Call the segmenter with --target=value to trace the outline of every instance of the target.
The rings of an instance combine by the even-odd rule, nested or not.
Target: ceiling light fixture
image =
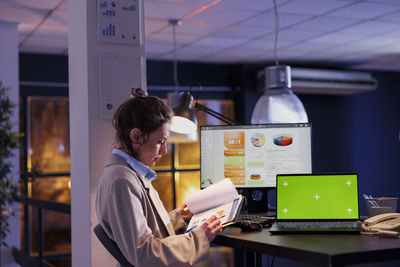
[[[291,79],[290,66],[279,65],[278,55],[277,54],[278,48],[279,22],[279,15],[276,0],[273,0],[274,7],[275,29],[274,54],[275,62],[275,66],[266,67],[263,73],[265,76],[265,92],[257,102],[253,111],[251,122],[253,124],[276,123],[285,123],[308,122],[307,114],[303,105],[299,98],[291,91]]]

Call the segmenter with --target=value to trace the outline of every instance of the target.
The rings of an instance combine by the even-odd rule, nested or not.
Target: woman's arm
[[[176,234],[183,233],[186,229],[189,222],[192,216],[192,214],[188,209],[186,205],[187,204],[185,204],[180,207],[174,210],[169,213],[169,217],[171,221],[174,230]]]

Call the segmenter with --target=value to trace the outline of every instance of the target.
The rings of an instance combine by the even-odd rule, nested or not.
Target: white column
[[[18,78],[19,80],[18,47],[18,28],[16,23],[8,23],[0,21],[0,36],[2,36],[0,44],[0,79],[3,83],[3,86],[11,88],[12,89],[8,91],[11,102],[17,106],[13,109],[12,122],[14,123],[13,130],[15,132],[19,132],[19,85]],[[15,204],[13,208],[17,213],[18,217],[10,217],[9,220],[11,232],[5,240],[9,247],[13,247],[20,248],[20,240],[19,205]],[[14,259],[10,249],[1,246],[1,261],[0,265],[4,267],[19,266],[14,261]],[[16,183],[19,179],[20,174],[19,171],[19,150],[16,149],[11,160],[13,167],[12,165],[11,175]]]
[[[115,266],[116,261],[109,255],[97,239],[93,232],[94,226],[98,223],[95,212],[95,203],[96,187],[103,171],[106,157],[111,151],[114,134],[110,119],[116,108],[129,97],[130,87],[146,87],[145,70],[143,1],[129,0],[68,0],[69,26],[69,84],[70,118],[71,162],[71,199],[72,255],[72,266]]]

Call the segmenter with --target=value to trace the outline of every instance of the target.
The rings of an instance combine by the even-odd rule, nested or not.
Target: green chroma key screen
[[[358,202],[358,195],[357,174],[305,174],[301,175],[277,175],[277,219],[359,219]]]

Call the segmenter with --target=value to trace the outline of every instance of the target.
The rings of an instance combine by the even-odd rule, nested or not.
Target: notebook
[[[336,173],[334,174],[278,174],[276,178],[277,192],[276,196],[277,214],[276,222],[272,226],[269,231],[272,233],[360,233],[360,228],[358,223],[359,215],[358,188],[358,175],[355,173]]]

